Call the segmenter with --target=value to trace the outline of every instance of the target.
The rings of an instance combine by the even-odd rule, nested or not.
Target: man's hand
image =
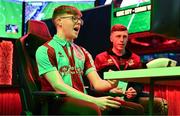
[[[95,98],[95,99],[94,103],[98,106],[99,106],[102,111],[112,108],[119,108],[121,105],[121,103],[117,101],[113,100],[114,98],[110,96],[104,96],[106,97],[101,97]]]
[[[130,99],[134,98],[137,94],[136,90],[132,87],[128,88],[128,89],[125,93],[127,98]]]
[[[117,80],[106,80],[114,87],[112,88],[117,87],[119,81]],[[108,72],[112,72],[114,70],[109,69]]]
[[[111,85],[113,88],[117,87],[119,81],[117,80],[107,80]]]

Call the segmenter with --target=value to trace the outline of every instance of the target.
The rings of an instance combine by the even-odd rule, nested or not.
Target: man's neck
[[[64,40],[71,41],[73,40],[71,39],[66,38],[64,34],[60,32],[56,34],[59,35],[57,36]]]
[[[112,52],[118,56],[121,56],[125,54],[125,49],[119,50],[112,48]]]

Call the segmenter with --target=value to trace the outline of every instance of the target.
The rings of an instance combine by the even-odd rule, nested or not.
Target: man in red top
[[[112,48],[97,55],[95,59],[95,65],[100,77],[103,77],[103,73],[105,72],[112,71],[125,70],[136,69],[141,68],[142,63],[141,65],[140,57],[136,54],[132,52],[126,48],[126,45],[128,41],[128,31],[126,27],[120,24],[117,24],[113,26],[111,30],[110,40],[112,43]],[[127,88],[127,89],[125,92],[126,95],[125,98],[126,101],[130,101],[138,103],[140,103],[144,106],[146,114],[148,111],[147,112],[148,98],[148,94],[143,93],[143,85],[139,83],[135,83],[129,82]],[[165,100],[161,98],[155,98],[154,101],[154,113],[157,114],[167,114],[167,109],[165,109],[164,104]],[[112,92],[116,92],[117,89],[113,89],[109,91]],[[123,90],[122,93],[124,92]],[[145,96],[147,97],[142,97]]]

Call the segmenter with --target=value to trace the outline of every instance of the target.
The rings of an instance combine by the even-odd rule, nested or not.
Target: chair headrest
[[[52,19],[48,19],[44,20],[40,20],[45,23],[52,37],[57,33],[56,27],[55,26],[53,22],[52,23]]]
[[[30,34],[26,37],[24,45],[28,53],[31,57],[35,58],[35,54],[38,47],[42,45],[46,42],[52,39],[51,37],[45,37],[39,36],[32,34]]]
[[[47,26],[44,22],[36,20],[29,20],[28,23],[28,33],[29,33],[40,36],[47,37],[51,37],[50,33]]]

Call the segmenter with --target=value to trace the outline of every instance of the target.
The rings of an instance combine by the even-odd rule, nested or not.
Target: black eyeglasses
[[[62,18],[71,18],[74,23],[77,23],[79,20],[82,26],[84,24],[84,22],[81,18],[74,16],[68,16],[64,17],[59,17]]]

